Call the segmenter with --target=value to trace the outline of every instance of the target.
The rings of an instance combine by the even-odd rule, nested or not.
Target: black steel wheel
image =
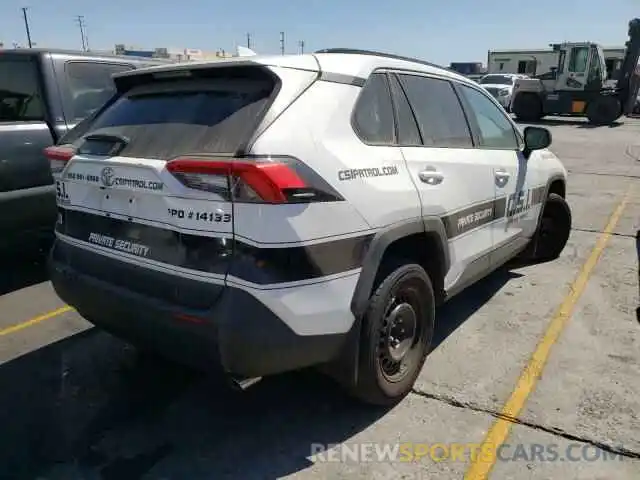
[[[618,98],[610,95],[606,96],[601,96],[596,98],[587,105],[586,114],[590,123],[600,126],[609,125],[615,122],[623,113],[622,104]]]
[[[435,313],[433,288],[428,275],[420,265],[395,260],[382,266],[386,274],[371,297],[364,320],[360,342],[360,357],[357,383],[352,389],[354,396],[367,403],[377,405],[391,405],[403,399],[411,390],[423,366],[432,341]]]

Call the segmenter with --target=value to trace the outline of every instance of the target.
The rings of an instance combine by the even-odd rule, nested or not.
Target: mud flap
[[[356,318],[348,334],[344,345],[339,354],[333,361],[319,366],[318,370],[322,373],[332,378],[339,384],[348,389],[353,387],[357,384],[358,378],[358,370],[360,353],[362,318]]]

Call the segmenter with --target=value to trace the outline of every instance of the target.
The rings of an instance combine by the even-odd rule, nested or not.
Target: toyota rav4
[[[304,55],[243,57],[207,63],[187,63],[147,68],[115,75],[116,95],[65,138],[66,143],[46,149],[57,184],[59,214],[50,262],[52,283],[59,296],[91,323],[135,345],[191,365],[218,370],[242,385],[267,375],[313,366],[321,367],[361,400],[373,404],[394,404],[410,391],[430,351],[437,306],[516,256],[533,262],[558,258],[570,236],[571,214],[565,199],[567,171],[548,148],[552,139],[546,128],[528,127],[521,131],[482,87],[455,73],[426,62],[369,51],[331,49]]]

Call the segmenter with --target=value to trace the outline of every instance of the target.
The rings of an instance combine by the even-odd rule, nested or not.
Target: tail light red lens
[[[292,200],[292,194],[295,198],[295,192],[302,191],[308,188],[307,184],[286,161],[270,161],[264,162],[242,159],[204,159],[180,158],[168,162],[167,168],[181,183],[190,188],[207,191],[218,194],[226,198],[243,202],[286,203]]]
[[[74,148],[68,145],[63,145],[59,146],[56,145],[50,146],[44,149],[44,153],[48,160],[49,160],[52,173],[58,173],[63,170],[69,160],[75,155],[76,151]]]

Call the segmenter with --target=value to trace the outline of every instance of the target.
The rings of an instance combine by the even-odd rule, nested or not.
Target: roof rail
[[[312,52],[318,54],[326,53],[333,54],[351,54],[364,55],[379,56],[392,59],[416,63],[436,68],[453,71],[449,68],[433,63],[413,58],[387,53],[368,50],[345,48],[330,48],[328,49],[324,49]]]

